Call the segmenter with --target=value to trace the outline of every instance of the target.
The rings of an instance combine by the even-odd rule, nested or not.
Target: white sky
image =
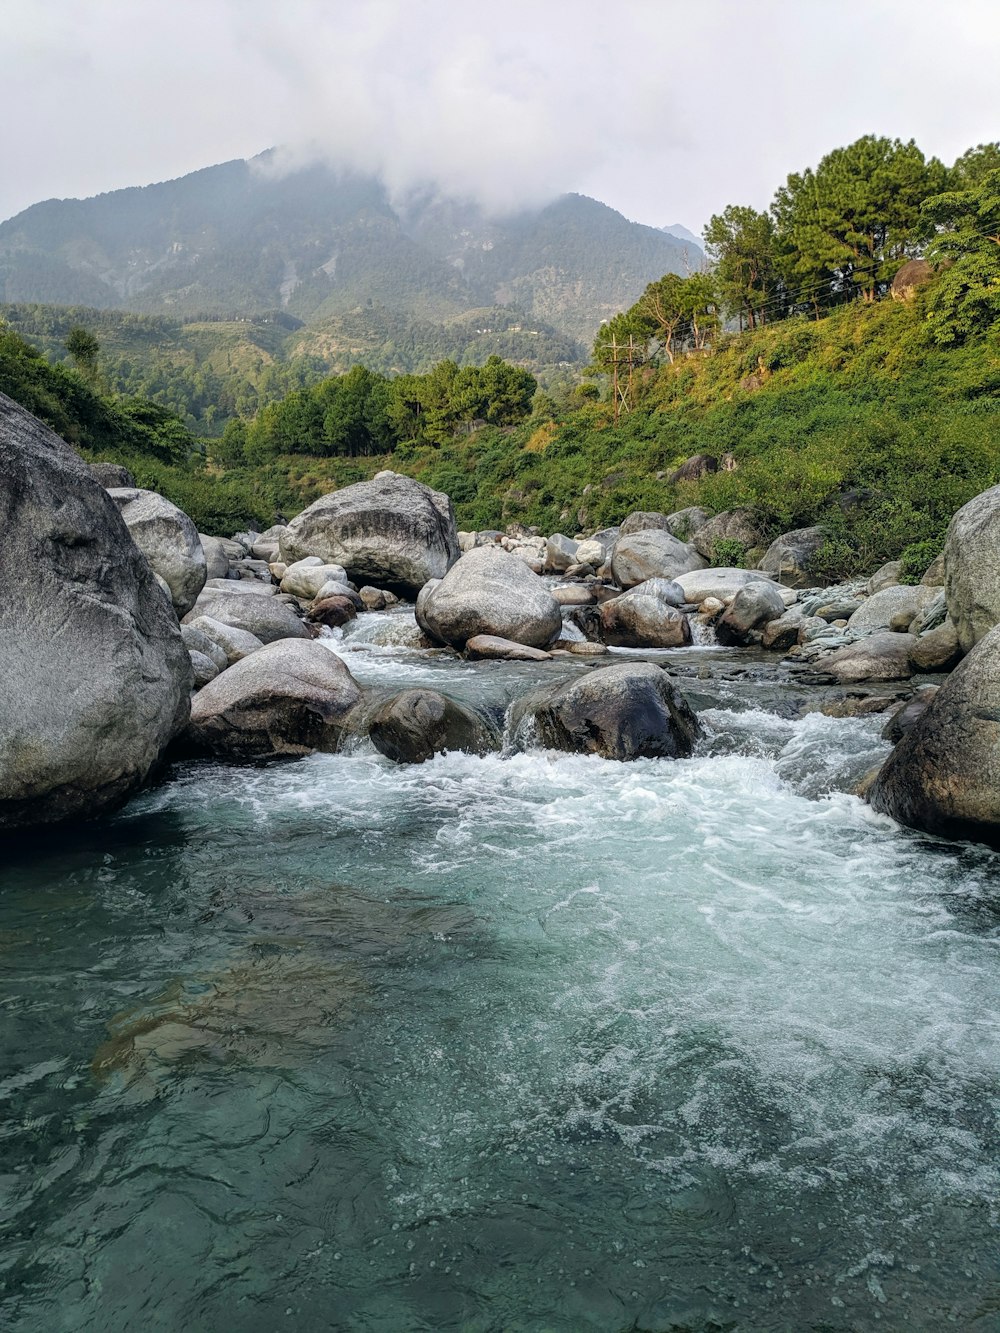
[[[948,162],[974,143],[1000,139],[1000,0],[594,0],[0,0],[4,69],[4,127],[0,150],[0,219],[44,198],[79,196],[169,178],[276,144],[382,174],[395,189],[430,179],[502,211],[571,189],[591,194],[637,220],[658,226],[680,221],[695,231],[729,202],[765,206],[784,177],[866,132],[909,138]]]

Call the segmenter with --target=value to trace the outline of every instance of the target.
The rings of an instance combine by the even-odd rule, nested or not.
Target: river
[[[20,1330],[575,1330],[847,1330],[1000,1328],[997,1237],[1000,909],[997,853],[905,832],[848,793],[886,752],[881,719],[798,716],[806,692],[763,655],[696,647],[650,658],[673,663],[707,730],[691,760],[619,763],[529,749],[397,768],[367,745],[267,768],[183,764],[111,819],[74,833],[40,831],[7,858],[0,901],[3,1325]],[[327,641],[366,686],[430,684],[495,713],[526,685],[588,664],[468,664],[399,646],[400,616],[368,616]]]

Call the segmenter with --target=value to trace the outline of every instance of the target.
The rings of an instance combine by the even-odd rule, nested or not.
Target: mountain
[[[0,225],[0,302],[87,306],[188,319],[197,316],[252,318],[280,310],[311,326],[373,305],[412,319],[442,323],[477,310],[512,306],[563,334],[590,344],[600,320],[632,304],[647,283],[668,271],[685,272],[698,263],[702,252],[689,241],[631,222],[606,205],[580,195],[565,195],[547,206],[495,221],[476,208],[427,191],[395,204],[377,178],[315,166],[279,175],[266,155],[205,168],[173,181],[116,191],[84,200],[50,200],[33,206]]]
[[[681,224],[675,223],[661,229],[664,233],[676,239],[684,241],[696,246],[701,250],[702,246],[697,237],[687,228]]]

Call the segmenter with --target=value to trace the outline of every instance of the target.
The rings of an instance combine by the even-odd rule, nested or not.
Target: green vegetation
[[[56,359],[71,355],[78,369],[50,364],[12,331],[0,336],[0,385],[94,457],[114,458],[192,513],[204,531],[221,531],[295,512],[322,493],[392,467],[451,495],[463,528],[498,527],[515,520],[570,533],[613,524],[633,510],[750,508],[762,543],[781,532],[818,523],[828,532],[816,572],[836,579],[902,556],[905,577],[917,579],[939,549],[948,520],[967,499],[1000,480],[1000,145],[980,145],[948,169],[908,144],[868,136],[787,180],[769,213],[731,205],[704,232],[713,270],[651,282],[635,304],[601,324],[585,382],[554,374],[537,390],[536,377],[492,348],[510,307],[491,307],[433,327],[466,340],[458,351],[417,372],[413,321],[370,305],[327,324],[321,337],[284,313],[258,321],[174,323],[145,316],[19,307],[17,316]],[[928,255],[924,284],[906,301],[881,300],[903,262]],[[698,479],[672,484],[667,478],[693,454],[712,454],[725,465]],[[715,558],[753,564],[759,552],[721,542]],[[135,349],[129,379],[113,348],[120,335]],[[182,416],[168,399],[179,378],[191,377]],[[381,351],[363,365],[365,328]],[[449,348],[428,335],[422,347]]]

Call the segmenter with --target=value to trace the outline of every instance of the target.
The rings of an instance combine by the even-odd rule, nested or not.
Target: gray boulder
[[[711,518],[709,511],[698,506],[690,506],[667,515],[666,527],[673,535],[686,542],[690,542],[696,532],[708,522]]]
[[[748,584],[739,590],[716,624],[716,636],[720,644],[731,646],[749,644],[755,632],[785,614],[785,604],[778,587],[772,583],[761,581]]]
[[[826,540],[826,530],[819,525],[783,533],[773,541],[758,564],[758,568],[774,577],[778,582],[787,587],[802,588],[815,586],[817,581],[813,569],[818,554]]]
[[[281,580],[281,590],[296,597],[310,600],[319,596],[322,588],[329,582],[345,587],[346,592],[347,575],[343,565],[325,563],[315,557],[311,557],[287,566]]]
[[[915,828],[949,837],[1000,843],[1000,627],[988,632],[943,684],[914,726],[901,738],[872,785],[868,797],[873,808]]]
[[[594,668],[584,676],[537,691],[515,703],[511,717],[516,731],[526,722],[532,722],[543,745],[554,749],[582,753],[595,753],[609,759],[628,760],[643,757],[688,757],[701,731],[697,718],[668,675],[652,663],[634,662]]]
[[[911,655],[912,664],[917,671],[950,671],[961,659],[963,655],[958,639],[957,629],[949,619],[943,623],[919,635]]]
[[[221,665],[221,669],[245,658],[263,647],[263,641],[250,632],[222,622],[210,616],[202,615],[181,626],[181,631],[189,645],[197,647],[197,641],[189,641],[186,634],[190,631],[203,636],[215,644],[225,657],[225,662]],[[210,654],[215,661],[215,654]]]
[[[895,745],[908,733],[922,716],[936,695],[940,687],[935,685],[925,685],[916,690],[910,698],[903,701],[892,713],[881,732],[882,737]]]
[[[799,636],[807,622],[797,608],[784,611],[782,615],[770,621],[763,626],[761,638],[762,647],[776,651],[786,651],[799,642]]]
[[[634,533],[622,535],[615,544],[611,557],[611,570],[615,582],[625,590],[653,578],[672,580],[684,573],[703,568],[706,562],[695,549],[663,529],[644,529]]]
[[[221,646],[203,630],[192,625],[181,625],[181,634],[185,644],[192,655],[196,652],[209,659],[219,671],[225,670],[230,663],[227,654]]]
[[[716,543],[724,540],[737,542],[748,552],[756,547],[760,540],[760,532],[752,510],[745,507],[717,514],[696,530],[691,539],[696,550],[711,563],[716,563]]]
[[[184,618],[184,623],[199,623],[202,615],[248,632],[265,644],[286,638],[310,638],[309,629],[287,603],[272,596],[264,596],[218,590],[214,590],[209,594],[203,594],[194,608]]]
[[[422,763],[441,753],[459,751],[480,755],[498,747],[495,739],[472,710],[436,691],[418,688],[401,692],[379,705],[369,721],[369,737],[380,752],[395,763]]]
[[[280,558],[289,565],[307,556],[317,556],[327,563],[341,565],[355,584],[374,583],[400,595],[414,597],[429,580],[443,577],[461,554],[451,503],[447,496],[411,479],[385,471],[371,481],[359,483],[322,497],[293,519],[280,539]]]
[[[230,568],[228,549],[232,544],[217,537],[199,534],[199,538],[205,555],[207,579],[227,579]]]
[[[902,561],[896,560],[885,563],[868,579],[865,590],[869,597],[885,589],[899,585],[902,568]]]
[[[106,489],[115,488],[135,488],[136,484],[135,477],[129,469],[121,465],[104,462],[97,462],[89,465],[91,473],[101,486]]]
[[[681,588],[688,603],[699,605],[712,596],[727,605],[743,587],[756,582],[769,582],[771,577],[760,571],[729,567],[718,567],[698,570],[676,576],[675,581]]]
[[[118,507],[134,541],[146,557],[153,569],[169,587],[173,604],[179,618],[191,609],[207,578],[206,558],[197,529],[191,519],[169,501],[154,492],[130,488],[112,488],[108,492]]]
[[[920,586],[896,585],[886,587],[868,597],[850,617],[848,623],[849,630],[865,632],[888,629],[898,621],[908,627],[922,609],[934,599],[937,590]]]
[[[172,608],[158,588],[149,562],[136,546],[113,500],[70,446],[15,402],[0,393],[0,528],[10,583],[0,609],[0,830],[96,815],[121,803],[147,780],[175,731],[186,722],[191,680],[191,664]]]
[[[220,669],[212,659],[196,649],[188,649],[193,673],[193,685],[196,690],[200,689],[219,674]]]
[[[220,673],[195,696],[183,742],[190,752],[238,761],[301,755],[318,750],[335,750],[347,715],[360,699],[362,693],[342,660],[317,642],[282,641],[269,644]]]
[[[683,603],[683,595],[676,584],[662,579],[651,579],[627,592],[602,603],[597,613],[599,620],[599,635],[602,642],[610,646],[640,648],[671,648],[691,644],[692,634],[688,617],[677,608]]]
[[[473,660],[542,661],[552,660],[552,653],[494,635],[480,634],[469,638],[465,645],[466,654]]]
[[[460,649],[475,635],[493,635],[543,649],[558,635],[562,625],[561,610],[543,581],[518,557],[495,547],[484,546],[465,553],[441,580],[428,583],[417,598],[416,622],[433,639]]]
[[[944,550],[944,583],[949,614],[956,627],[962,649],[967,652],[1000,621],[1000,486],[996,486],[975,497],[953,516],[946,535]]]
[[[661,512],[653,512],[637,511],[627,516],[620,528],[620,536],[625,536],[644,531],[659,530],[671,532],[669,517]]]
[[[875,633],[847,645],[820,659],[814,669],[831,675],[841,683],[853,683],[861,681],[887,681],[910,678],[913,674],[911,656],[917,644],[916,637],[910,634],[885,631]]]
[[[555,533],[547,539],[545,552],[544,567],[547,572],[563,572],[577,563],[577,555],[578,543],[560,533]]]

